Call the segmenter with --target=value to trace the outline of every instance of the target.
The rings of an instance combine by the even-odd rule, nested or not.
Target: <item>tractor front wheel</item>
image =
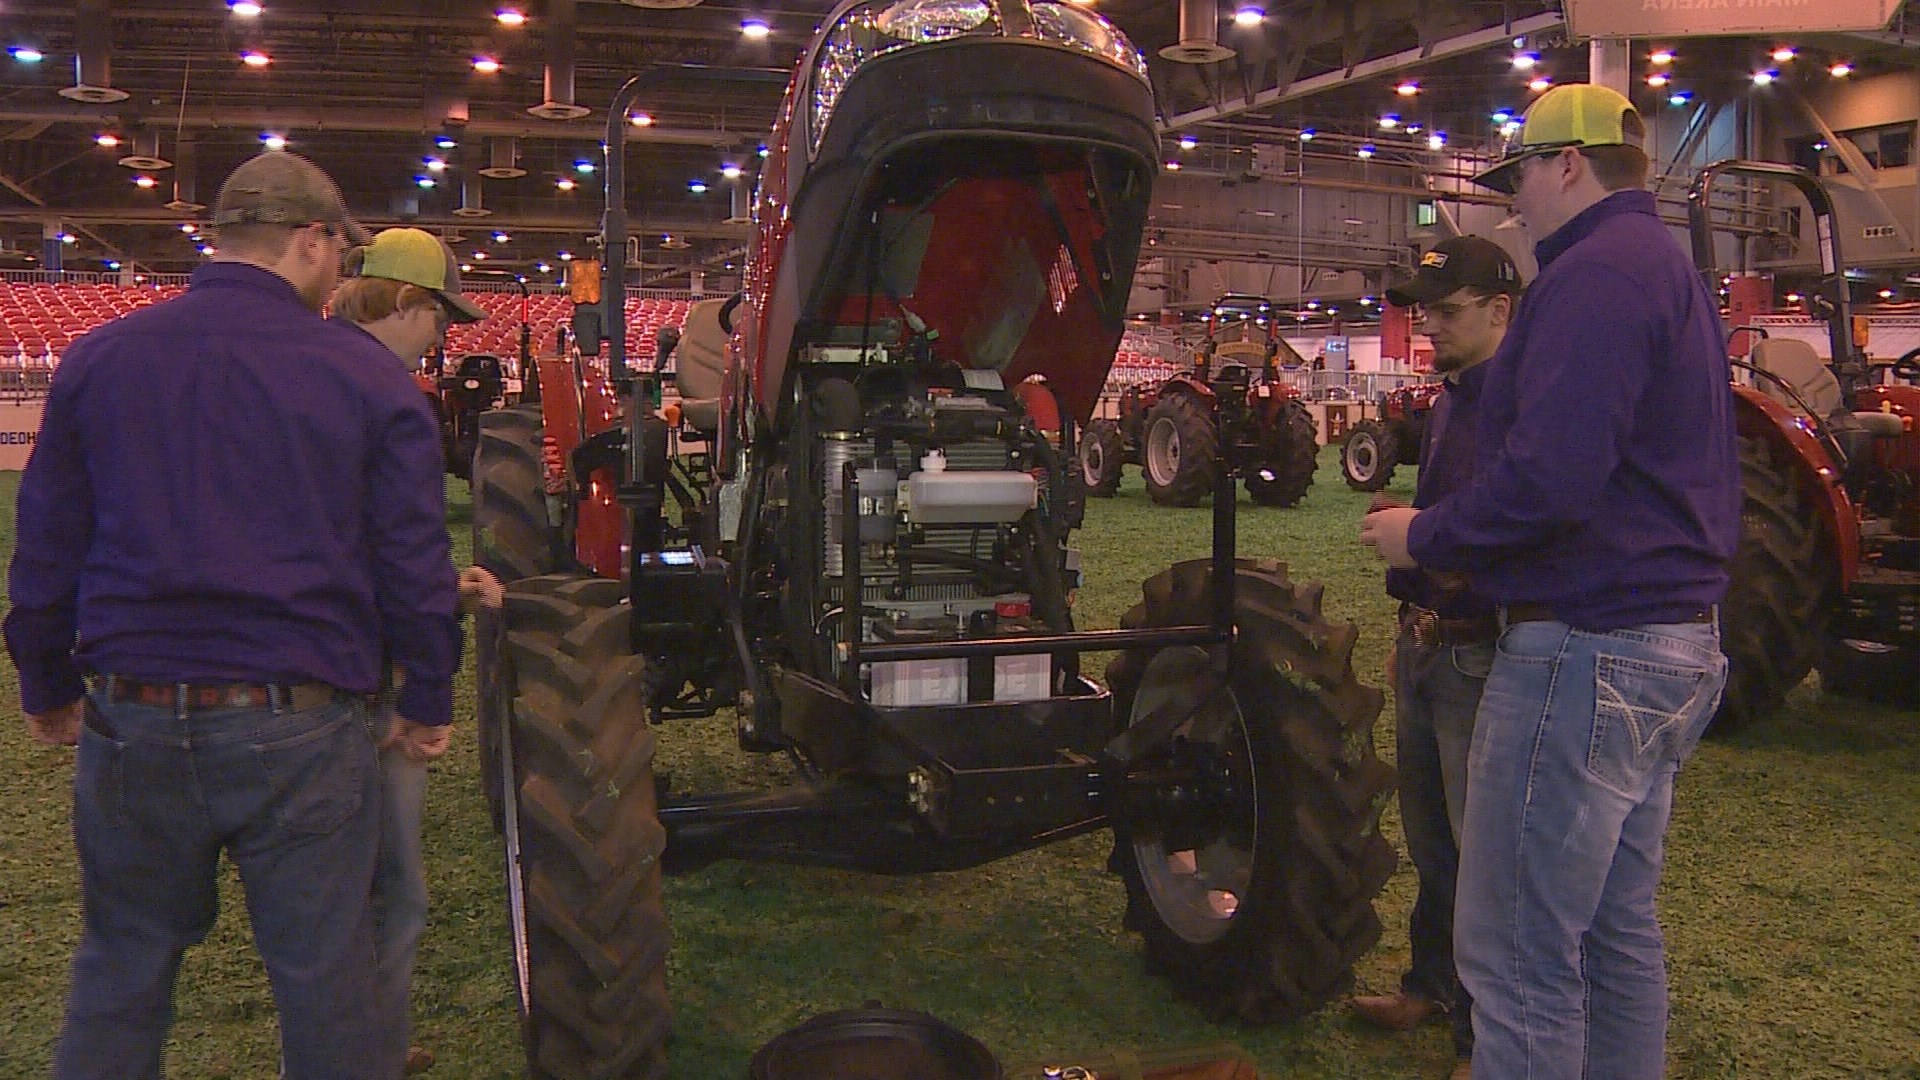
[[[1111,868],[1121,876],[1127,893],[1126,926],[1143,936],[1148,969],[1165,977],[1215,1019],[1262,1023],[1300,1017],[1326,1004],[1349,984],[1353,966],[1375,943],[1382,928],[1371,903],[1391,875],[1397,859],[1378,823],[1395,775],[1373,750],[1373,725],[1384,701],[1380,692],[1357,683],[1350,664],[1356,629],[1323,618],[1319,585],[1291,583],[1282,563],[1242,558],[1236,564],[1234,617],[1239,633],[1219,669],[1205,649],[1188,647],[1124,652],[1108,669],[1118,719],[1128,725],[1175,722],[1171,734],[1152,741],[1130,760],[1115,814]],[[1206,623],[1211,563],[1200,560],[1179,563],[1144,583],[1144,600],[1122,618],[1124,628]]]
[[[1711,735],[1726,735],[1748,726],[1776,710],[1813,667],[1824,632],[1836,571],[1831,555],[1832,543],[1816,507],[1810,480],[1797,475],[1790,456],[1763,439],[1742,437],[1739,442],[1742,489],[1742,532],[1730,570],[1731,583],[1720,609],[1721,645],[1730,665],[1721,707],[1707,732]]]
[[[1249,496],[1258,506],[1291,507],[1299,502],[1313,483],[1318,451],[1317,429],[1305,403],[1290,399],[1282,404],[1270,428],[1262,436],[1262,460],[1248,470],[1245,483]]]
[[[528,1070],[533,1080],[658,1080],[666,1075],[665,1046],[670,1016],[665,977],[670,935],[662,898],[660,857],[665,845],[653,784],[654,736],[647,722],[649,683],[646,661],[630,651],[630,610],[619,581],[569,575],[549,575],[510,584],[505,602],[505,667],[491,682],[501,696],[496,708],[511,719],[485,768],[498,774],[503,792],[510,924]]]
[[[1079,450],[1079,461],[1086,493],[1094,497],[1111,497],[1116,494],[1121,481],[1124,458],[1124,437],[1115,421],[1100,419],[1091,421],[1082,435]]]
[[[1392,428],[1375,421],[1363,421],[1353,427],[1342,444],[1341,463],[1343,477],[1350,488],[1360,491],[1377,492],[1389,486],[1398,462],[1399,451],[1398,440]]]
[[[1190,392],[1165,395],[1146,415],[1142,454],[1144,480],[1149,496],[1156,504],[1187,507],[1196,505],[1212,491],[1214,465],[1217,452],[1217,432],[1208,410]]]

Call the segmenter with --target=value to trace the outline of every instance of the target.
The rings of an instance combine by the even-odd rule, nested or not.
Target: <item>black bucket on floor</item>
[[[756,1052],[750,1063],[749,1080],[1001,1080],[1002,1067],[986,1047],[968,1035],[930,1015],[915,1011],[870,1007],[823,1014],[773,1038]]]

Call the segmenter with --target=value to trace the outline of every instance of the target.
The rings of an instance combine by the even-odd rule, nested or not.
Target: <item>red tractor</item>
[[[1708,207],[1711,185],[1720,176],[1786,181],[1810,204],[1825,279],[1811,304],[1827,321],[1831,360],[1823,362],[1809,343],[1761,336],[1748,358],[1733,363],[1752,383],[1735,387],[1743,486],[1742,536],[1721,614],[1722,642],[1731,665],[1725,699],[1713,730],[1725,734],[1770,713],[1816,667],[1827,692],[1912,707],[1920,703],[1920,433],[1914,429],[1920,405],[1920,349],[1905,354],[1874,380],[1853,331],[1844,261],[1831,198],[1818,179],[1798,168],[1764,162],[1722,161],[1702,170],[1689,191],[1689,221],[1696,264],[1716,280],[1713,240],[1719,224]]]
[[[1302,1015],[1336,995],[1380,931],[1371,903],[1396,861],[1377,824],[1393,771],[1375,757],[1370,732],[1383,698],[1353,678],[1354,628],[1324,619],[1319,586],[1293,582],[1276,560],[1235,558],[1233,477],[1216,470],[1212,551],[1153,576],[1119,629],[1076,629],[1072,602],[1085,567],[1069,540],[1081,507],[1074,446],[1115,354],[1160,154],[1147,67],[1125,37],[1096,13],[1045,0],[846,2],[829,14],[793,76],[763,167],[744,300],[681,334],[679,383],[720,373],[713,411],[680,408],[679,425],[709,424],[709,481],[671,514],[670,416],[653,406],[660,376],[627,367],[622,273],[609,272],[599,306],[577,310],[574,352],[538,362],[543,402],[486,414],[475,474],[475,557],[509,582],[504,610],[478,628],[479,723],[488,789],[505,839],[517,990],[532,1077],[665,1076],[668,932],[660,875],[720,859],[770,860],[896,874],[961,869],[1097,830],[1113,831],[1111,863],[1154,969],[1211,1012],[1259,1021]],[[783,756],[791,776],[780,786],[740,791],[664,791],[653,779],[656,730],[730,709],[742,751]],[[625,252],[624,119],[650,78],[626,84],[608,110],[604,251]],[[1088,651],[1118,651],[1102,682],[1081,670]]]
[[[1209,308],[1206,337],[1194,354],[1192,367],[1145,391],[1130,386],[1121,396],[1119,421],[1093,420],[1081,443],[1079,465],[1088,494],[1105,497],[1116,493],[1125,463],[1140,464],[1148,494],[1156,504],[1194,506],[1213,490],[1213,474],[1219,461],[1244,480],[1249,497],[1258,505],[1288,507],[1297,504],[1312,484],[1318,450],[1315,425],[1295,387],[1278,379],[1279,365],[1299,368],[1304,362],[1279,335],[1272,303],[1262,298],[1228,294]]]
[[[1395,469],[1400,465],[1418,465],[1429,414],[1442,389],[1441,383],[1421,383],[1402,387],[1381,395],[1378,405],[1378,419],[1362,421],[1351,429],[1341,445],[1341,465],[1343,476],[1349,487],[1360,491],[1377,492],[1390,485]]]

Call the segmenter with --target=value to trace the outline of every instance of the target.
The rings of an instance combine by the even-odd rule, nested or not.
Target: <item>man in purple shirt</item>
[[[1718,305],[1659,216],[1645,182],[1644,123],[1625,97],[1603,87],[1571,83],[1537,99],[1504,158],[1475,181],[1514,196],[1514,208],[1534,238],[1540,271],[1482,382],[1474,482],[1426,509],[1394,508],[1368,515],[1361,536],[1392,565],[1466,573],[1474,588],[1497,604],[1503,631],[1474,724],[1457,889],[1456,962],[1473,1003],[1474,1077],[1656,1080],[1663,1075],[1667,1005],[1663,947],[1654,905],[1676,775],[1714,712],[1726,679],[1715,616],[1738,539],[1740,494],[1727,355]]]
[[[324,172],[295,154],[271,152],[240,166],[222,188],[213,215],[220,257],[197,271],[187,294],[102,326],[72,346],[55,376],[38,442],[21,485],[5,640],[20,672],[24,710],[37,740],[79,745],[74,810],[85,924],[53,1070],[56,1078],[159,1078],[180,960],[215,922],[218,862],[223,853],[241,870],[255,937],[278,1007],[287,1080],[389,1080],[401,1073],[374,1002],[371,890],[382,813],[376,741],[367,704],[388,662],[407,676],[397,707],[407,733],[447,725],[460,642],[436,426],[423,398],[378,341],[320,316],[348,244],[367,239]]]

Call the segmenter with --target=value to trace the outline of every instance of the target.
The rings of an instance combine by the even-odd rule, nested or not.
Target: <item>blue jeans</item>
[[[409,761],[397,746],[381,752],[380,763],[384,778],[385,799],[380,852],[374,876],[373,897],[375,928],[377,999],[390,1027],[386,1052],[403,1061],[409,1043],[410,987],[418,946],[426,925],[428,902],[421,837],[423,810],[428,766]]]
[[[1457,1056],[1467,1058],[1472,1048],[1471,1002],[1456,973],[1453,943],[1458,842],[1465,806],[1469,752],[1476,712],[1495,652],[1491,643],[1471,645],[1415,644],[1411,630],[1403,628],[1396,642],[1396,700],[1398,797],[1408,853],[1418,872],[1418,890],[1409,921],[1411,964],[1401,981],[1403,991],[1437,1001],[1448,1008]]]
[[[364,704],[346,699],[303,712],[266,708],[190,712],[113,702],[98,692],[89,699],[75,776],[74,831],[81,864],[84,931],[74,959],[72,987],[54,1061],[55,1080],[157,1080],[173,1010],[173,986],[186,948],[203,940],[217,917],[217,868],[223,851],[240,870],[254,934],[278,1007],[285,1074],[291,1080],[390,1080],[401,1066],[380,1054],[383,1019],[373,1006],[374,947],[370,897],[381,813],[376,756]]]
[[[1667,1001],[1662,939],[1654,905],[1675,778],[1717,706],[1727,673],[1715,623],[1662,624],[1591,634],[1557,622],[1525,622],[1505,629],[1478,713],[1472,747],[1456,912],[1456,958],[1473,1000],[1475,1080],[1657,1080],[1663,1075]]]

